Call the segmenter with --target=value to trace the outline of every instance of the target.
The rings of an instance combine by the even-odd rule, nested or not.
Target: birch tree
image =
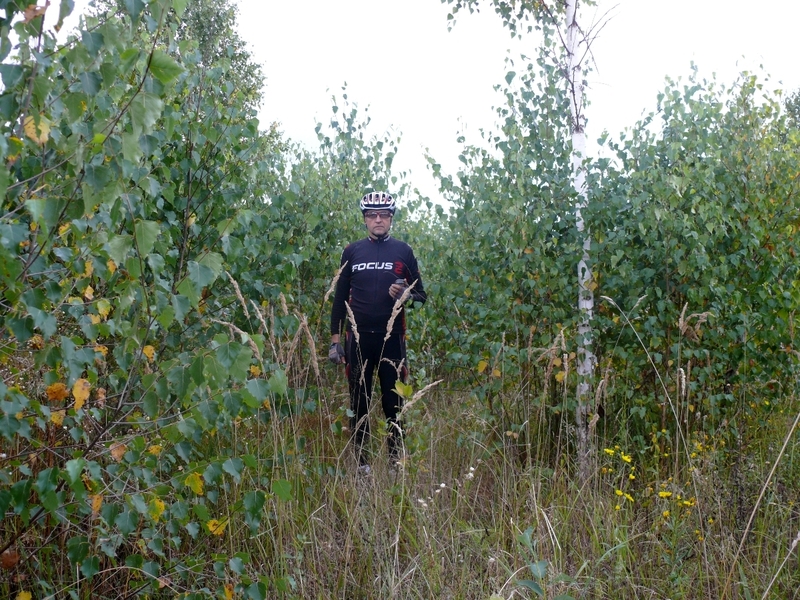
[[[583,240],[582,253],[577,259],[578,309],[579,313],[577,365],[578,380],[575,417],[576,421],[579,476],[584,480],[589,474],[589,458],[592,448],[590,432],[593,427],[591,419],[591,404],[593,397],[593,383],[596,358],[593,349],[592,317],[594,310],[594,282],[591,269],[591,237],[582,215],[588,203],[588,192],[585,164],[586,157],[585,76],[591,43],[596,27],[585,30],[580,27],[578,20],[580,0],[511,2],[507,0],[492,0],[491,4],[513,37],[545,27],[556,29],[563,53],[562,71],[570,102],[571,166],[572,186],[577,197],[573,207],[577,231]],[[478,11],[480,0],[441,0],[445,3],[455,5],[449,19],[460,9],[466,8],[473,12]]]

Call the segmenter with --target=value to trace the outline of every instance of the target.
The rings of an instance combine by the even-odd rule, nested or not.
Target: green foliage
[[[42,18],[13,24],[20,47],[4,59],[2,204],[0,258],[4,378],[0,390],[0,435],[3,439],[0,549],[17,548],[28,554],[21,575],[36,592],[61,594],[85,579],[97,598],[116,596],[115,589],[144,594],[179,581],[201,590],[219,576],[199,569],[192,548],[222,535],[230,517],[219,512],[219,495],[239,486],[245,473],[261,462],[237,442],[234,423],[246,419],[262,420],[315,410],[314,394],[289,384],[284,363],[265,360],[265,332],[249,334],[233,325],[239,301],[225,272],[239,277],[248,264],[243,241],[252,228],[252,208],[279,180],[277,162],[270,157],[274,135],[260,133],[249,98],[226,80],[227,64],[205,64],[202,55],[185,44],[178,60],[163,18],[174,4],[163,0],[149,3],[126,2],[123,17],[86,18],[86,28],[59,48],[51,35],[39,35]],[[249,527],[259,527],[266,497],[245,495],[244,512]],[[56,528],[61,545],[30,546],[28,541]],[[264,586],[249,574],[240,576],[242,586]],[[265,317],[256,311],[246,331],[257,329]],[[233,570],[243,571],[243,559],[234,559]],[[6,7],[8,19],[14,18],[15,7]],[[6,27],[2,44],[10,44]]]
[[[775,98],[759,99],[766,92],[754,76],[744,75],[730,90],[693,77],[682,88],[672,83],[659,97],[659,110],[637,126],[628,140],[613,145],[620,166],[597,172],[594,198],[588,218],[595,233],[599,293],[611,298],[628,314],[647,351],[666,380],[671,396],[683,400],[691,421],[700,420],[713,429],[737,410],[736,391],[745,383],[765,382],[758,394],[775,398],[790,390],[778,382],[789,380],[795,366],[791,353],[793,316],[800,302],[797,231],[800,208],[796,175],[800,168],[797,146],[786,138],[786,127]],[[652,369],[629,328],[619,332],[617,308],[606,303],[597,322],[604,339],[615,341],[603,352],[615,369],[644,374]],[[626,404],[631,416],[661,426],[654,401],[665,392],[643,375]],[[685,376],[686,388],[682,390],[679,379]]]

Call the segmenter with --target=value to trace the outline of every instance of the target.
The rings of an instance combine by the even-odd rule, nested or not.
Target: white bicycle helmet
[[[396,209],[396,203],[393,197],[388,192],[371,192],[366,194],[361,198],[360,207],[362,214],[368,210],[389,210],[394,216]]]

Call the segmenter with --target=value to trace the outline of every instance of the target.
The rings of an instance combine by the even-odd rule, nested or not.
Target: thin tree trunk
[[[590,473],[590,457],[592,453],[592,441],[589,434],[589,416],[593,385],[593,377],[596,358],[592,349],[593,335],[591,326],[594,304],[592,286],[592,274],[588,265],[590,258],[590,236],[586,229],[582,214],[588,203],[586,176],[584,164],[586,144],[584,106],[584,78],[583,59],[585,55],[587,41],[583,39],[577,21],[578,0],[566,0],[566,49],[568,61],[566,76],[568,80],[570,96],[572,150],[571,158],[573,186],[578,196],[575,211],[578,234],[583,237],[583,252],[577,268],[579,289],[578,304],[580,319],[578,330],[577,372],[578,376],[576,416],[578,465],[580,479],[585,482]]]

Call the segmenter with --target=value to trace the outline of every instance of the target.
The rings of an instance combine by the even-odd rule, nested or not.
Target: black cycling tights
[[[388,446],[390,460],[399,459],[402,443],[402,429],[397,417],[402,405],[402,399],[394,390],[397,379],[405,382],[407,374],[405,341],[403,334],[393,334],[384,342],[385,333],[360,333],[358,344],[352,332],[348,332],[346,340],[347,372],[353,416],[351,420],[351,428],[355,450],[360,464],[367,464],[364,448],[370,437],[370,430],[368,412],[373,389],[373,376],[376,366],[381,390],[381,400],[389,431]]]

